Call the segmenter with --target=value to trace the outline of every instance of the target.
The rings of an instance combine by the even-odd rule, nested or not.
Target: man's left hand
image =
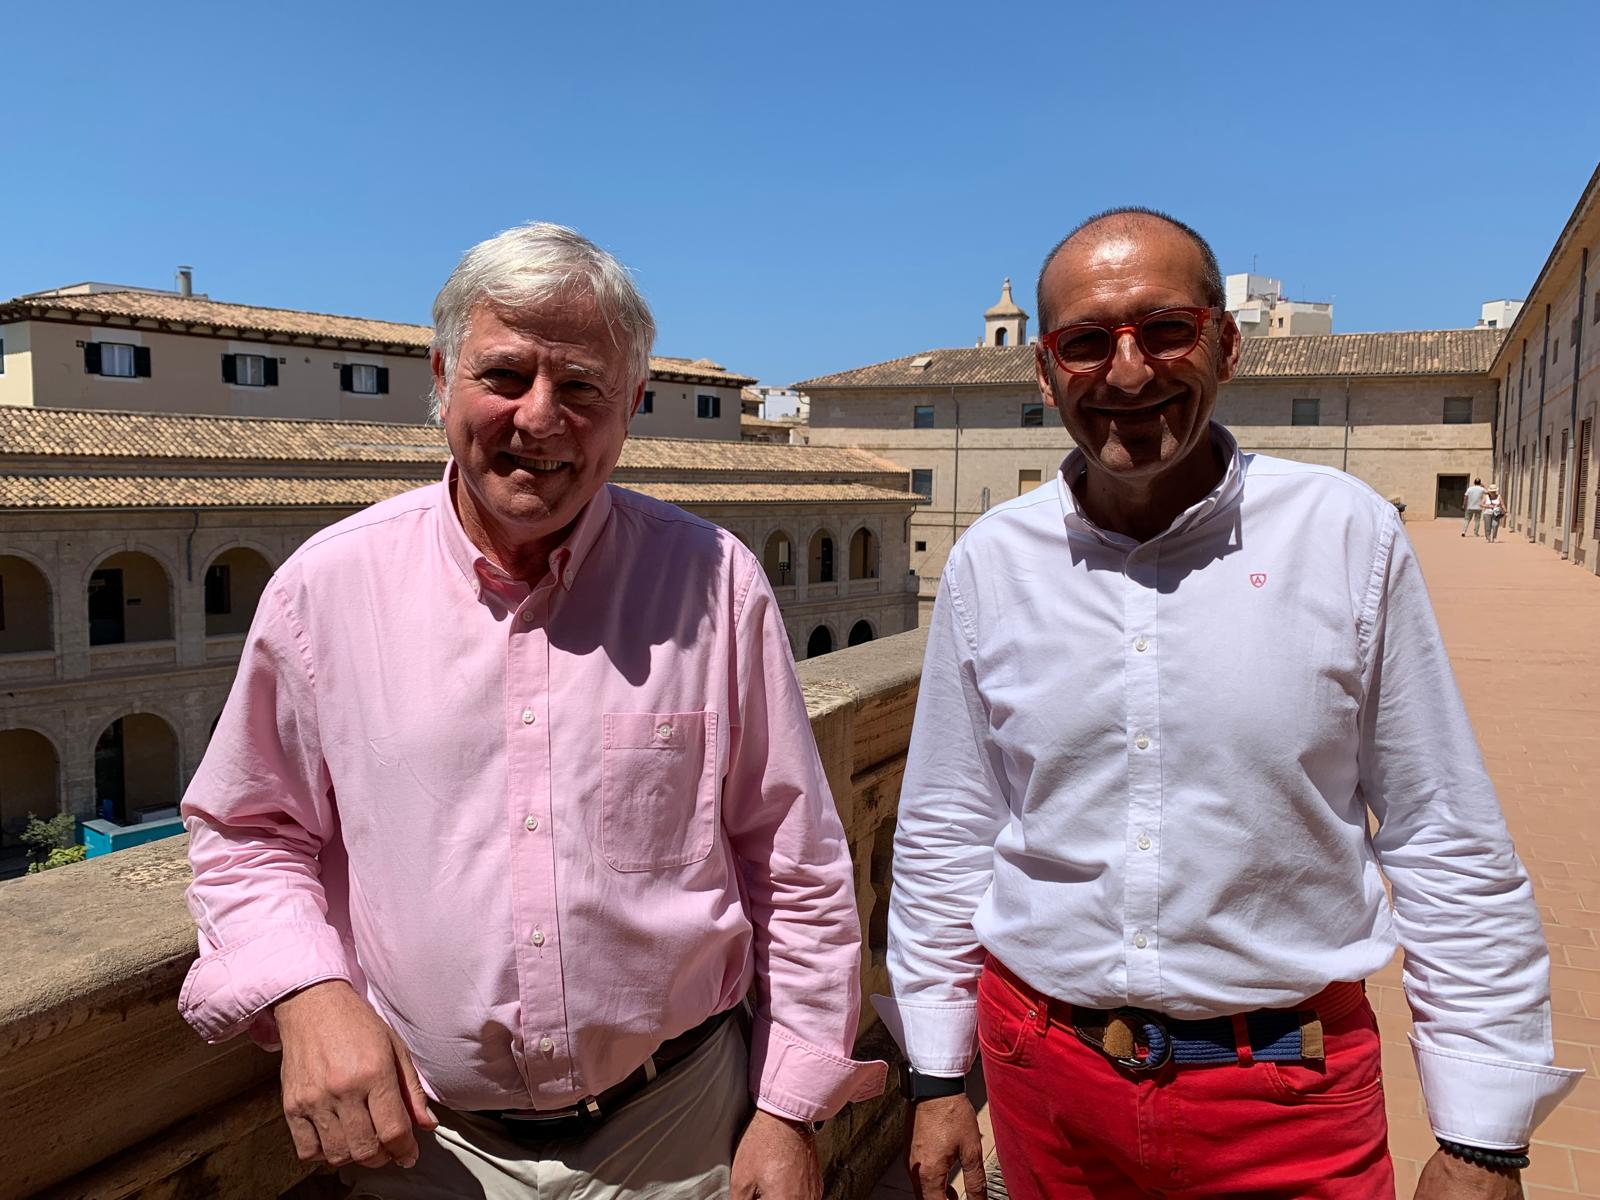
[[[787,1120],[758,1109],[740,1140],[732,1165],[730,1188],[730,1200],[822,1200],[821,1176],[814,1134],[806,1123]]]
[[[1422,1170],[1414,1196],[1416,1200],[1521,1200],[1524,1194],[1520,1180],[1520,1172],[1506,1172],[1492,1171],[1446,1154],[1442,1149],[1435,1152]]]

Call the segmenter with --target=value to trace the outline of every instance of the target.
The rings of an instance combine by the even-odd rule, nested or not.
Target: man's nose
[[[533,438],[544,438],[557,435],[565,430],[565,416],[554,384],[542,374],[537,376],[516,407],[513,416],[514,427],[520,432]]]
[[[1106,378],[1108,385],[1129,394],[1136,394],[1154,378],[1154,372],[1131,330],[1122,330],[1116,339],[1110,366]]]

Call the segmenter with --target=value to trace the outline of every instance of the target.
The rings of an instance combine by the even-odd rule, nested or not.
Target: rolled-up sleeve
[[[736,604],[736,701],[722,821],[741,868],[754,935],[756,1009],[750,1059],[750,1087],[758,1107],[785,1118],[812,1121],[828,1118],[849,1102],[881,1093],[887,1065],[851,1057],[859,1013],[860,933],[849,847],[812,737],[807,711],[777,607],[758,565],[751,559]]]
[[[1526,1145],[1533,1130],[1575,1085],[1582,1072],[1553,1067],[1548,951],[1528,876],[1514,850],[1461,699],[1414,554],[1397,522],[1391,522],[1375,572],[1370,678],[1364,703],[1361,786],[1379,825],[1372,842],[1392,889],[1396,927],[1405,952],[1404,983],[1414,1020],[1411,1040],[1432,1128],[1441,1137],[1484,1147],[1514,1148]]]
[[[873,1001],[913,1067],[924,1074],[954,1076],[967,1072],[976,1053],[976,994],[985,954],[973,928],[973,918],[992,881],[994,845],[1009,816],[997,753],[989,736],[989,721],[977,684],[973,638],[957,576],[959,548],[946,569],[932,617],[898,817],[889,921],[888,964],[893,994]]]
[[[248,1030],[265,1045],[277,1042],[269,1007],[283,997],[318,981],[352,978],[349,953],[329,921],[317,855],[337,825],[318,733],[312,660],[302,626],[279,579],[274,579],[263,593],[226,706],[182,804],[194,880],[186,896],[198,928],[199,954],[178,997],[181,1014],[208,1040],[216,1043]]]

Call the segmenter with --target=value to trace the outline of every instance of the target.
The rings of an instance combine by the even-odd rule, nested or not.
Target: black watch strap
[[[911,1102],[964,1094],[966,1089],[964,1076],[939,1076],[920,1073],[906,1064],[901,1065],[901,1082],[903,1094]]]

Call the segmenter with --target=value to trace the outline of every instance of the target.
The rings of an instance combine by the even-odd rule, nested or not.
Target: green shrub
[[[27,825],[18,836],[35,864],[45,862],[54,851],[71,847],[75,844],[76,825],[72,814],[62,813],[45,820],[29,813]]]
[[[44,861],[31,863],[27,869],[28,875],[83,861],[86,855],[86,847],[80,844],[52,849]]]

